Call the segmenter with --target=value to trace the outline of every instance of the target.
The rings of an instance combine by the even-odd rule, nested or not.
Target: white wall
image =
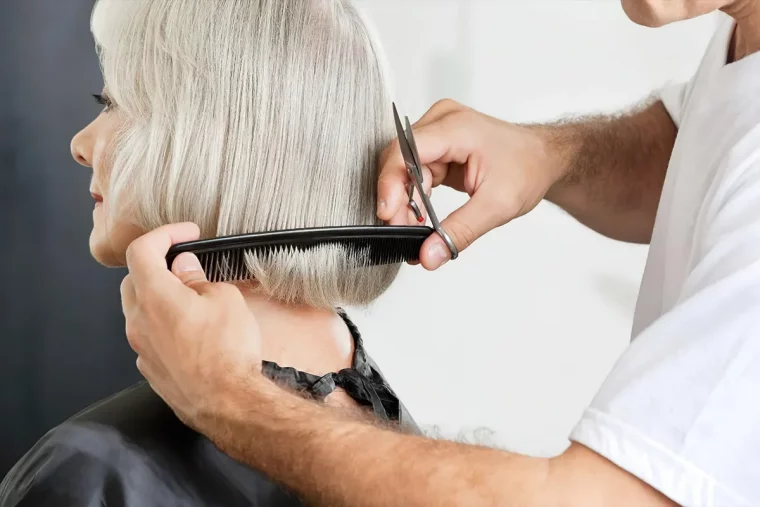
[[[647,248],[613,242],[584,229],[553,206],[543,203],[535,212],[489,235],[437,274],[406,266],[396,286],[369,311],[354,314],[373,355],[419,422],[453,428],[487,426],[498,431],[501,445],[526,453],[549,454],[563,450],[567,435],[628,341],[634,306]],[[617,1],[529,0],[358,0],[376,25],[395,75],[397,101],[414,122],[436,100],[448,96],[495,116],[512,121],[542,121],[562,115],[614,110],[639,100],[664,83],[688,79],[695,68],[717,20],[711,16],[656,30],[638,27],[627,19]],[[439,214],[447,214],[463,201],[452,192],[437,191],[433,199]]]

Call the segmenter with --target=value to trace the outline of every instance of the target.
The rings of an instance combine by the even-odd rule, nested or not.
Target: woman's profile
[[[90,192],[95,201],[90,249],[95,259],[105,266],[124,266],[127,246],[142,234],[167,223],[195,222],[205,237],[310,227],[377,224],[375,204],[379,153],[394,136],[387,79],[378,45],[350,0],[98,0],[91,22],[106,86],[96,99],[105,106],[101,114],[72,140],[72,154],[79,163],[93,170]],[[137,385],[88,409],[50,432],[22,459],[0,485],[1,507],[56,505],[188,506],[299,505],[298,500],[262,475],[233,461],[179,421],[147,384]],[[238,285],[267,338],[262,344],[266,375],[282,386],[361,417],[373,417],[407,431],[417,431],[416,425],[365,351],[358,331],[340,307],[371,304],[391,285],[400,265],[356,269],[338,246],[247,261],[253,281]]]

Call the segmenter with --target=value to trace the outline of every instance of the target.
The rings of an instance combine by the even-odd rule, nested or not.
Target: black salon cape
[[[16,465],[0,485],[0,507],[248,507],[252,506],[285,507],[302,505],[296,496],[268,479],[261,473],[237,462],[220,451],[206,438],[183,425],[170,409],[153,391],[147,383],[141,383],[90,408],[48,433]],[[263,373],[285,388],[293,389],[313,398],[322,399],[337,386],[344,388],[348,394],[361,404],[371,408],[378,417],[401,426],[404,431],[418,432],[416,425],[388,385],[374,362],[366,355],[358,331],[342,313],[352,332],[356,350],[352,369],[319,377],[269,363],[264,364]]]

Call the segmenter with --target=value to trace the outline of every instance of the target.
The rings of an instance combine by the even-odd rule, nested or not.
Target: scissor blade
[[[421,170],[422,168],[416,144],[414,137],[412,128],[408,117],[405,117],[406,126],[408,134],[407,133],[407,138],[414,163],[416,173],[416,176],[421,182],[423,178]]]
[[[413,196],[413,189],[416,187],[422,199],[426,210],[428,210],[428,215],[434,218],[435,214],[430,212],[430,201],[424,193],[423,179],[421,169],[416,160],[408,139],[412,136],[412,131],[407,117],[406,120],[408,131],[405,133],[394,102],[393,108],[396,126],[399,136],[399,141],[404,159],[405,159],[407,170],[412,180],[413,185],[409,185],[409,194],[410,204],[414,203]],[[418,207],[415,213],[418,217],[422,216]]]
[[[422,177],[422,169],[419,164],[419,157],[415,157],[414,147],[412,148],[414,141],[414,135],[412,132],[412,127],[409,123],[409,118],[405,116],[406,122],[406,132],[404,132],[404,127],[401,126],[401,119],[398,115],[395,103],[393,106],[393,113],[396,118],[396,129],[404,133],[403,140],[400,140],[401,144],[401,150],[406,161],[406,167],[413,180],[413,182],[424,201],[426,196],[423,195],[424,187]],[[410,187],[409,192],[410,199],[413,194]],[[427,201],[424,208],[429,209]]]
[[[393,105],[394,117],[396,128],[403,157],[409,170],[414,164],[414,158],[408,140],[400,119],[395,103]]]
[[[406,124],[408,131],[408,137],[407,137],[414,162],[414,169],[411,171],[417,184],[418,191],[420,195],[431,222],[436,230],[442,229],[429,197],[424,192],[424,184],[422,171],[422,167],[413,133],[408,117],[405,117]]]

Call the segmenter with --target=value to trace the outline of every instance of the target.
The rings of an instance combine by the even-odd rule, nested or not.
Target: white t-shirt
[[[728,18],[717,32],[695,77],[688,84],[663,91],[662,97],[679,130],[666,178],[634,321],[633,339],[570,437],[588,447],[649,484],[681,505],[706,506],[760,505],[760,52],[726,66],[734,25]]]

